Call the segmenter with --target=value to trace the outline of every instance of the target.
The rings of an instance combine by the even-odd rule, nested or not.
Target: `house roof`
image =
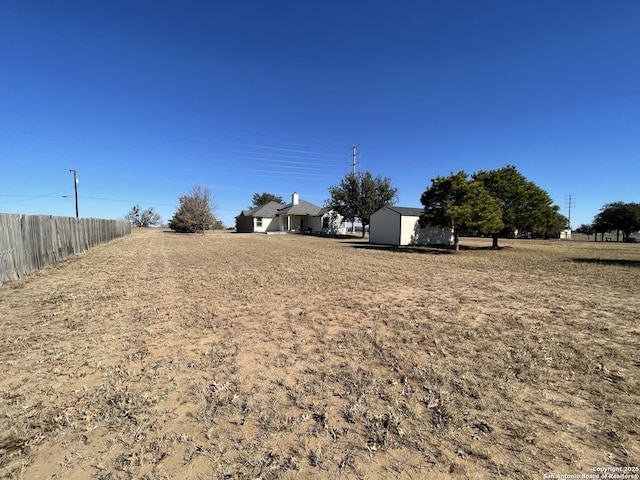
[[[304,200],[300,199],[297,204],[290,203],[286,205],[273,201],[261,206],[241,211],[241,215],[253,217],[275,217],[279,215],[298,215],[321,216],[331,211],[331,208],[320,207]]]
[[[387,208],[394,211],[402,216],[421,216],[424,212],[424,208],[404,207],[392,206],[388,206],[384,208]]]
[[[279,209],[283,208],[285,205],[274,201],[267,202],[267,204],[260,206],[247,210],[243,210],[242,213],[244,216],[261,217],[275,217],[277,214]]]
[[[321,215],[327,212],[323,212],[324,209],[311,203],[304,200],[299,200],[298,204],[291,203],[283,207],[278,209],[277,215],[304,215],[317,216]]]

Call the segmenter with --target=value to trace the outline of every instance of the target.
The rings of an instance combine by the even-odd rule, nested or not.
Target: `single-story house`
[[[276,217],[279,208],[283,208],[284,204],[272,201],[264,205],[247,210],[243,210],[236,218],[236,231],[246,233],[260,232],[279,231],[280,229],[279,221]]]
[[[419,219],[423,212],[422,208],[388,206],[382,208],[370,216],[369,234],[369,243],[401,246],[414,245],[448,245],[453,243],[453,231],[450,227],[426,226],[421,229]]]
[[[298,194],[293,192],[291,203],[285,205],[272,201],[262,206],[242,211],[236,218],[236,231],[241,233],[268,232],[301,232],[335,234],[346,234],[346,225],[342,217],[330,209],[321,207],[300,199]]]

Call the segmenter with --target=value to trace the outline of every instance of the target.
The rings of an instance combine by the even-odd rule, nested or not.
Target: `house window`
[[[329,229],[330,225],[330,220],[329,216],[324,216],[322,220],[322,228],[325,229]]]
[[[263,223],[263,218],[261,217],[257,217],[256,220],[256,226],[258,227],[262,227]]]

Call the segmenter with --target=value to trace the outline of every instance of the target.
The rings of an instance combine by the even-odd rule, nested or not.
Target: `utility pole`
[[[356,168],[357,163],[356,161],[358,153],[357,152],[357,147],[360,145],[356,145],[352,147],[352,173],[355,178]],[[355,222],[352,222],[351,230],[353,234],[354,232],[355,234]]]
[[[356,150],[359,145],[357,145],[352,147],[352,174],[356,175],[355,174],[356,172],[356,168],[357,162],[356,164],[357,154],[358,156],[357,150]]]
[[[68,170],[73,174],[74,180],[75,200],[75,204],[76,218],[79,218],[78,199],[78,193],[77,186],[78,182],[77,175],[77,170],[73,169]]]
[[[566,201],[568,205],[568,228],[571,229],[571,212],[572,204],[574,203],[575,199],[575,194],[570,194],[566,196]]]

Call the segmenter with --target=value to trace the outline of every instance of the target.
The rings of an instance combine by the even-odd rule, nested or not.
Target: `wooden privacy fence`
[[[131,233],[131,226],[128,221],[86,218],[61,217],[38,215],[0,214],[0,285],[9,280],[15,279],[70,256]]]

